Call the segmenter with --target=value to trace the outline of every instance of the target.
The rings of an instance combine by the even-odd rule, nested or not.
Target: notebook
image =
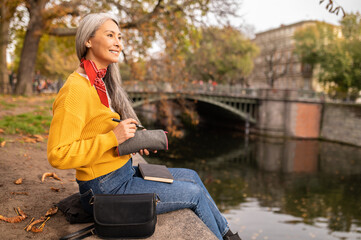
[[[147,180],[163,182],[168,183],[172,183],[173,181],[173,176],[165,165],[149,164],[140,163],[138,166],[141,173],[144,179]]]

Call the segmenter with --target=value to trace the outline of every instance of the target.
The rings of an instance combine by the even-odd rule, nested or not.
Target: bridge
[[[216,85],[205,83],[200,84],[184,83],[154,82],[133,82],[129,81],[123,84],[133,102],[133,107],[137,107],[147,103],[155,102],[166,99],[170,100],[182,98],[193,101],[198,101],[213,105],[224,109],[234,114],[244,120],[256,125],[260,120],[260,105],[266,105],[269,101],[286,103],[291,101],[296,102],[302,102],[319,103],[323,101],[324,95],[312,91],[298,90],[264,89],[252,89],[234,85]],[[271,111],[275,109],[268,109]]]
[[[183,99],[202,102],[210,104],[224,109],[234,114],[244,120],[254,124],[256,123],[256,115],[258,103],[258,99],[254,96],[255,92],[251,90],[229,86],[213,86],[208,84],[200,85],[188,85],[176,86],[168,84],[154,85],[149,84],[140,86],[138,85],[126,85],[125,89],[127,90],[129,96],[133,101],[133,107],[138,107],[144,104],[165,100]]]
[[[254,124],[251,129],[252,132],[269,136],[282,137],[291,137],[309,139],[317,139],[321,137],[324,139],[329,139],[355,145],[360,146],[360,140],[361,130],[358,131],[360,123],[361,103],[345,103],[333,99],[325,94],[307,90],[279,89],[251,89],[238,86],[222,85],[183,83],[174,84],[166,83],[133,82],[127,81],[123,85],[131,98],[133,99],[135,107],[147,103],[159,101],[163,99],[176,99],[181,98],[193,101],[199,101],[219,107],[231,112],[238,116],[244,120]]]

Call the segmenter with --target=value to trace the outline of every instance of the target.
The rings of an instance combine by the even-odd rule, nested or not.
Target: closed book
[[[168,183],[173,183],[173,176],[165,165],[149,164],[140,163],[138,166],[143,178],[146,180],[156,181]]]

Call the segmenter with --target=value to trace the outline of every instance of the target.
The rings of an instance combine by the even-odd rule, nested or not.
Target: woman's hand
[[[118,144],[120,144],[131,138],[135,136],[136,128],[137,128],[136,125],[137,124],[139,123],[135,120],[131,118],[121,121],[113,130],[118,142]]]
[[[149,150],[145,149],[141,149],[140,151],[139,149],[139,154],[141,155],[146,154],[144,155],[149,155]],[[153,153],[157,153],[157,150],[154,150]],[[145,131],[148,129],[144,129],[141,131]],[[134,156],[136,153],[133,153]]]
[[[146,149],[141,150],[139,151],[140,155],[146,154],[144,155],[149,155],[149,151]],[[157,150],[154,150],[153,153],[157,153]],[[136,153],[133,153],[134,156]]]

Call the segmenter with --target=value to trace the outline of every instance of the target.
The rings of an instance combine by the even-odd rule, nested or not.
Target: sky
[[[235,19],[233,23],[237,25],[243,24],[250,25],[253,29],[254,33],[258,33],[278,27],[282,24],[286,25],[305,20],[318,20],[327,22],[335,25],[339,25],[339,21],[343,18],[341,12],[337,15],[330,13],[326,10],[326,6],[329,0],[325,0],[321,5],[319,4],[320,0],[241,0],[242,2],[241,6],[238,12],[239,15],[241,15],[241,19]],[[357,11],[361,14],[361,0],[333,0],[335,6],[342,6],[346,13],[351,12],[355,13]]]

